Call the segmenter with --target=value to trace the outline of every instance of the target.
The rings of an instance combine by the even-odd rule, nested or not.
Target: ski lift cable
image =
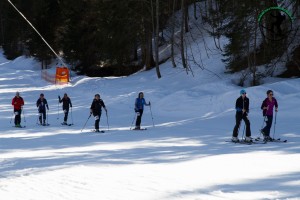
[[[41,38],[50,49],[61,62],[63,65],[67,67],[67,66],[63,61],[62,59],[54,50],[49,44],[38,31],[31,23],[18,9],[10,0],[7,1],[13,6],[13,7],[27,22],[35,31]]]

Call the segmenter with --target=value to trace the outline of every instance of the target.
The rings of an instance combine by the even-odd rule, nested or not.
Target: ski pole
[[[58,111],[57,120],[59,120],[59,99],[58,102],[58,108],[57,106]]]
[[[73,119],[72,110],[72,106],[71,109],[71,114],[72,126],[73,124]]]
[[[243,134],[242,135],[242,140],[243,140],[245,132],[245,126],[246,126],[244,122]]]
[[[21,111],[23,113],[24,123],[26,127],[26,119],[24,110],[23,107]]]
[[[47,122],[47,126],[48,124],[48,110],[45,109],[47,120],[46,118]]]
[[[264,124],[266,121],[267,116],[265,115],[263,118],[263,122],[261,128],[262,131]],[[261,136],[262,132],[261,134],[261,130],[259,136],[257,139],[259,140]]]
[[[135,118],[136,120],[136,114],[137,116],[136,111],[131,125],[130,130],[132,130],[132,128]]]
[[[153,125],[153,127],[155,127],[154,122],[152,111],[150,102],[149,101],[150,106],[149,104],[150,108],[150,111]]]
[[[108,130],[109,132],[109,127],[108,114],[106,110],[106,114],[107,122]]]
[[[90,114],[87,120],[81,130],[81,132],[82,132],[86,125],[91,116],[91,114]]]
[[[277,112],[275,112],[275,117],[274,126],[273,139],[275,139],[275,132],[276,124]]]
[[[10,121],[10,125],[12,122],[13,116],[15,115],[13,111],[13,113]]]

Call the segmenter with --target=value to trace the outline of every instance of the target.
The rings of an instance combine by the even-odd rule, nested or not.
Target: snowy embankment
[[[180,68],[172,69],[170,62],[160,66],[163,78],[158,81],[153,70],[122,78],[89,78],[82,76],[74,77],[71,86],[55,86],[40,79],[39,65],[31,59],[19,58],[14,61],[8,61],[0,56],[0,103],[1,107],[0,118],[0,197],[5,200],[71,200],[126,199],[141,200],[238,199],[300,199],[300,156],[299,113],[300,83],[299,79],[281,81],[256,87],[246,88],[251,108],[249,116],[251,122],[252,136],[256,137],[263,121],[260,109],[261,102],[265,97],[266,90],[272,89],[279,103],[275,136],[287,139],[289,143],[276,143],[245,145],[227,143],[224,141],[230,139],[235,121],[234,104],[241,88],[232,84],[229,75],[224,75],[219,55],[213,52],[210,58],[203,59],[204,65],[222,77],[221,79],[205,70],[194,69],[195,77],[185,74]],[[111,128],[103,134],[91,133],[94,118],[90,118],[85,129],[81,130],[89,115],[89,107],[95,93],[100,93],[108,109],[108,121],[104,114],[100,123],[101,129],[105,130]],[[129,130],[134,118],[134,101],[140,91],[144,91],[146,100],[151,102],[155,128],[152,124],[152,119],[149,107],[145,108],[142,123],[149,130],[140,132]],[[19,129],[13,128],[11,100],[17,90],[25,100],[22,124],[27,128]],[[40,93],[44,93],[50,108],[48,119],[50,126],[42,127],[37,125],[37,110],[35,105]],[[73,103],[72,113],[69,117],[69,121],[75,125],[68,127],[59,125],[63,119],[61,107],[58,103],[57,96],[67,92]],[[239,134],[241,138],[243,127],[243,123]]]

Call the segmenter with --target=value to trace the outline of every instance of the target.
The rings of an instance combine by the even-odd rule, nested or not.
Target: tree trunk
[[[156,0],[156,29],[155,33],[156,31],[155,38],[155,53],[156,69],[157,77],[160,78],[161,78],[161,76],[159,66],[159,43],[158,45],[159,41],[159,0]]]
[[[185,31],[186,33],[189,32],[189,24],[188,23],[189,19],[188,4],[186,0],[184,2],[184,9],[182,10],[184,13],[184,21]]]
[[[176,0],[173,0],[172,18],[171,31],[171,58],[173,67],[176,68],[176,65],[174,57],[174,44],[175,34],[174,36],[175,32],[175,6]]]
[[[146,39],[145,54],[146,52],[145,57],[145,62],[146,70],[148,70],[152,69],[155,64],[153,56],[152,38],[151,24],[148,23],[150,22],[146,22],[147,26],[146,24]]]
[[[182,10],[181,23],[181,29],[180,38],[181,54],[182,64],[185,69],[187,69],[187,65],[184,52],[185,48],[184,47],[184,28],[185,20],[184,5],[185,4],[184,1],[186,0],[182,0],[181,3]]]
[[[197,19],[197,9],[196,2],[198,1],[195,0],[193,4],[194,8],[194,17],[196,21]]]

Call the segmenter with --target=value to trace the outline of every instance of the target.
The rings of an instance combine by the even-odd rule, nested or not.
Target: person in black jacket
[[[45,126],[46,124],[46,107],[48,111],[49,109],[48,104],[46,98],[45,100],[44,95],[42,92],[40,95],[40,98],[37,100],[36,105],[38,108],[39,116],[39,120],[40,124]],[[42,120],[43,118],[43,122],[42,124]]]
[[[68,114],[69,112],[69,107],[72,107],[72,104],[70,99],[66,93],[65,93],[63,98],[61,99],[60,95],[59,97],[58,95],[59,103],[63,103],[62,107],[64,114],[64,123],[63,121],[62,125],[67,125]]]
[[[249,100],[246,96],[246,92],[243,88],[240,92],[240,96],[241,95],[236,101],[236,106],[235,104],[236,112],[236,124],[233,131],[232,140],[234,142],[238,142],[238,134],[241,121],[243,119],[245,123],[246,127],[246,136],[245,141],[248,142],[252,142],[251,137],[250,122],[248,118],[249,108]]]
[[[93,115],[95,119],[95,131],[100,133],[99,128],[100,119],[102,111],[102,106],[105,110],[107,114],[107,110],[105,105],[102,99],[101,99],[99,94],[96,94],[90,108],[90,114],[94,114]]]

